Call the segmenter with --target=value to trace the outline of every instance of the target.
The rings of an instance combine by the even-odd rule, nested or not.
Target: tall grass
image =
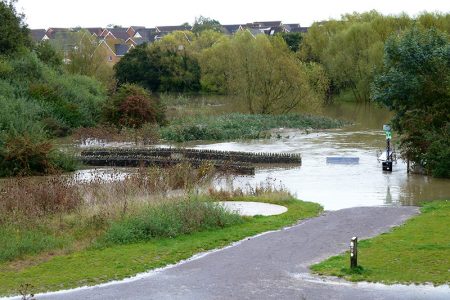
[[[277,128],[314,129],[320,129],[335,128],[343,126],[346,122],[325,117],[319,116],[293,114],[283,115],[257,115],[237,113],[232,113],[218,116],[195,116],[173,120],[169,126],[161,128],[161,137],[167,140],[181,142],[195,140],[220,140],[243,139],[254,139],[270,137],[269,130]]]
[[[108,245],[128,242],[162,236],[177,235],[219,226],[226,226],[238,220],[211,204],[189,197],[193,188],[207,185],[214,177],[214,170],[207,164],[195,170],[185,163],[165,169],[157,168],[143,168],[120,181],[108,182],[98,178],[90,182],[75,182],[73,178],[66,176],[13,178],[0,181],[0,262],[19,259],[27,255],[32,255],[50,251],[70,251],[88,246],[99,240],[97,244]]]
[[[199,231],[220,228],[244,222],[242,217],[232,212],[227,211],[225,208],[215,203],[202,201],[194,197],[190,197],[185,200],[177,202],[169,202],[149,207],[138,213],[113,223],[104,236],[102,240],[102,244],[123,244],[164,237],[174,237]]]

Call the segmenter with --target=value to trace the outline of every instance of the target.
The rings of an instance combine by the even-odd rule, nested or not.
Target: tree
[[[13,0],[9,1],[5,0],[0,0],[0,54],[11,54],[17,51],[22,47],[31,47],[31,41],[29,35],[29,31],[26,24],[24,22],[24,15],[17,12],[14,6],[17,0]]]
[[[69,73],[84,75],[96,78],[105,84],[109,84],[113,75],[113,70],[108,64],[106,58],[107,57],[106,50],[102,47],[100,47],[96,39],[86,30],[81,30],[74,32],[62,32],[57,35],[55,43],[57,48],[66,53],[66,62],[65,67]]]
[[[450,91],[449,87],[450,77],[450,43],[446,35],[434,29],[426,30],[414,28],[399,36],[393,34],[386,43],[384,58],[384,72],[376,78],[373,88],[373,100],[383,104],[396,113],[392,122],[393,126],[401,135],[401,149],[403,157],[423,167],[429,172],[436,176],[443,177],[450,177]]]
[[[164,124],[165,122],[164,108],[158,98],[152,96],[149,91],[139,86],[131,84],[123,84],[109,100],[103,109],[106,120],[114,125],[135,128],[140,128],[146,123],[153,123]]]
[[[198,91],[200,88],[200,70],[197,60],[189,55],[188,51],[182,44],[175,48],[175,44],[165,41],[160,41],[149,46],[145,44],[139,46],[128,52],[114,68],[116,73],[116,77],[119,84],[130,83],[138,84],[154,92],[161,92],[168,91],[177,92]]]
[[[216,20],[207,17],[201,16],[197,18],[196,16],[195,21],[191,31],[195,33],[196,34],[198,34],[206,30],[210,30],[218,32],[222,32],[222,28],[220,22]]]
[[[300,49],[300,45],[302,40],[302,34],[299,32],[284,32],[279,34],[281,35],[281,36],[284,40],[288,46],[291,51],[296,52]]]
[[[224,39],[209,49],[204,51],[201,58],[202,76],[202,84],[209,88],[235,95],[243,101],[250,113],[267,114],[277,114],[288,113],[298,109],[304,109],[315,110],[322,101],[323,96],[310,85],[307,73],[306,66],[296,59],[281,37],[268,38],[262,35],[255,38],[248,32],[243,32],[230,39]]]
[[[34,46],[34,50],[41,61],[50,66],[53,68],[60,68],[62,65],[63,56],[47,41],[43,41]]]

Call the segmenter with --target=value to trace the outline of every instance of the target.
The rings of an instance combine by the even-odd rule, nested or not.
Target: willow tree
[[[288,47],[282,37],[269,38],[264,35],[253,36],[250,32],[244,31],[231,38],[224,38],[208,49],[204,50],[200,57],[200,63],[202,70],[202,83],[204,87],[234,95],[243,101],[250,113],[267,114],[279,114],[288,113],[298,109],[309,110],[314,110],[318,109],[323,99],[323,94],[310,83],[308,75],[311,68],[298,61]]]
[[[411,20],[405,14],[397,17],[381,15],[375,11],[361,14],[356,13],[344,15],[340,20],[333,20],[322,23],[315,23],[304,37],[299,55],[302,60],[320,62],[324,67],[331,81],[334,94],[343,91],[351,91],[356,102],[367,102],[370,98],[370,86],[375,76],[382,71],[383,61],[383,49],[385,41],[391,33],[403,30],[411,24]]]

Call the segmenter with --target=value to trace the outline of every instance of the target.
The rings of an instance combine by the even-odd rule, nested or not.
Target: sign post
[[[383,171],[392,171],[392,158],[391,143],[392,134],[391,127],[388,125],[383,125],[383,129],[385,133],[386,137],[386,160],[382,163],[382,167]]]
[[[352,237],[350,244],[350,269],[353,269],[357,267],[357,246],[358,238],[356,237]]]

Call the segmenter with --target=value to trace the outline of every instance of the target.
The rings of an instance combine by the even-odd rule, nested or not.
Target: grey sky
[[[156,1],[126,0],[117,1],[111,0],[18,0],[17,9],[26,13],[26,20],[30,28],[93,26],[103,27],[109,24],[113,24],[125,26],[134,25],[140,25],[150,27],[161,25],[178,25],[186,22],[193,23],[195,17],[201,15],[216,19],[223,24],[229,24],[244,23],[254,21],[280,20],[286,23],[299,23],[303,26],[309,26],[312,22],[332,18],[339,18],[342,14],[356,11],[361,12],[375,9],[385,14],[398,14],[402,12],[414,15],[424,11],[450,13],[450,1],[428,0],[377,0],[373,1],[365,0],[342,0],[338,1],[320,0],[299,1],[291,0],[283,1],[269,0],[223,0],[219,1],[207,0],[160,0]]]

